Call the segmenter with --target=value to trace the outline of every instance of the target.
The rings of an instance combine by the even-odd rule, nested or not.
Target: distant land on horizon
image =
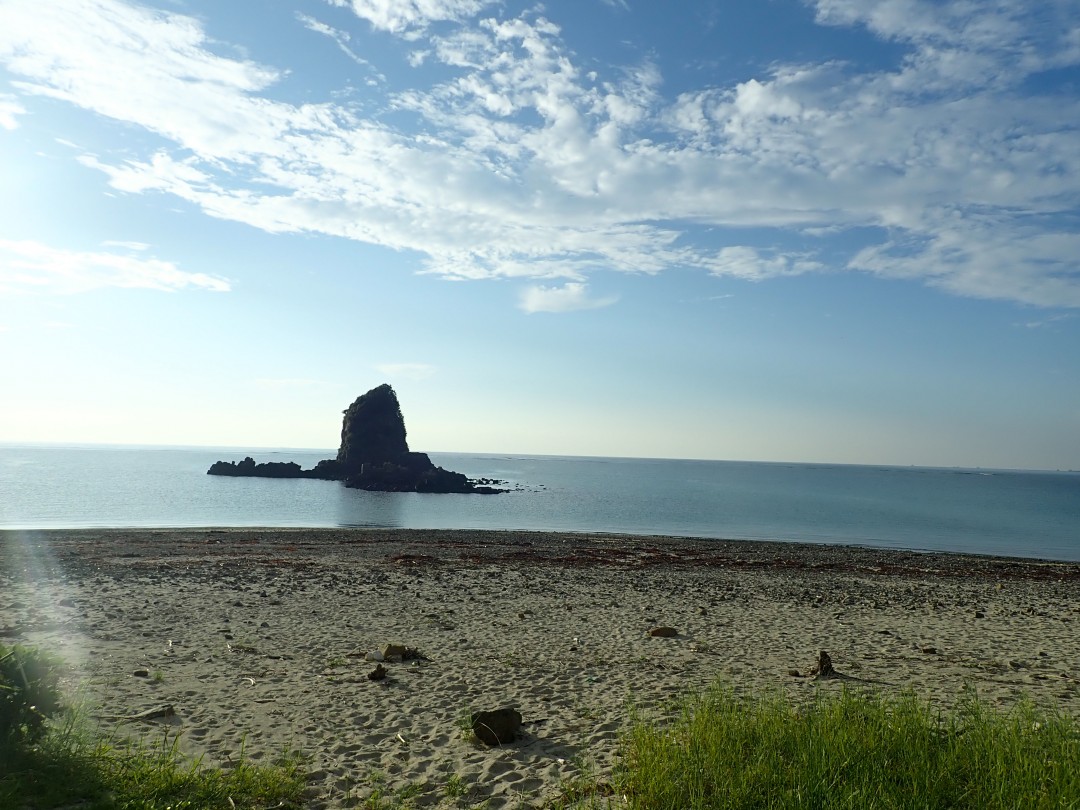
[[[487,451],[422,450],[430,455],[506,458],[544,458],[559,459],[694,462],[710,463],[815,466],[974,471],[999,473],[1014,472],[1049,473],[1080,473],[1080,468],[997,467],[956,465],[775,459],[733,459],[616,455],[583,455],[548,453]],[[332,455],[337,451],[329,448],[268,446],[243,447],[224,445],[64,442],[0,440],[0,449],[21,447],[51,449],[153,450],[202,451],[234,455],[240,458],[246,455]],[[256,462],[269,459],[256,458]]]

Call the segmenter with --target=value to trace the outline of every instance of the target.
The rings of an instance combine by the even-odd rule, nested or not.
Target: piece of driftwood
[[[98,719],[112,721],[124,721],[147,722],[165,718],[170,718],[176,715],[175,708],[170,704],[150,709],[145,711],[130,715],[94,715]]]

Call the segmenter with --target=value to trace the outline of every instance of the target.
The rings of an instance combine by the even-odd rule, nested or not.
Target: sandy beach
[[[311,808],[356,807],[374,793],[408,795],[417,806],[513,808],[541,806],[584,769],[608,775],[616,764],[619,736],[633,706],[648,717],[670,714],[673,699],[720,678],[742,693],[782,689],[801,699],[820,689],[863,688],[892,693],[908,689],[946,709],[972,687],[989,703],[1007,708],[1023,696],[1080,718],[1080,565],[847,547],[614,536],[472,531],[206,529],[0,532],[0,642],[36,644],[60,652],[71,666],[68,684],[89,700],[102,725],[155,742],[178,734],[183,750],[225,766],[242,755],[267,762],[288,750],[306,757]],[[515,706],[525,722],[514,743],[489,748],[467,738],[461,720],[474,710]],[[408,648],[404,661],[385,660],[386,678],[370,681],[373,653],[388,643]],[[807,675],[822,649],[846,678],[817,681]],[[176,715],[142,722],[116,719],[171,705]],[[650,636],[656,627],[674,627],[674,637]]]

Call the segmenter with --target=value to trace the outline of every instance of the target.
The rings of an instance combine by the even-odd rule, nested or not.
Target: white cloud
[[[822,269],[822,265],[803,256],[775,253],[771,255],[764,255],[758,249],[746,246],[729,246],[719,250],[708,266],[713,275],[755,280],[788,275],[795,275]]]
[[[648,62],[613,72],[581,71],[555,23],[535,13],[499,19],[472,19],[489,5],[479,0],[331,0],[383,31],[408,36],[417,62],[438,63],[443,81],[384,98],[388,109],[411,119],[409,126],[364,117],[353,107],[338,103],[292,104],[273,97],[285,69],[220,55],[198,21],[114,0],[8,0],[0,5],[0,56],[25,96],[46,95],[154,133],[164,139],[150,150],[80,157],[125,193],[164,192],[189,201],[209,214],[275,232],[318,232],[420,253],[424,271],[456,278],[508,277],[567,282],[564,286],[536,286],[524,297],[542,309],[586,302],[585,282],[596,269],[654,273],[680,267],[752,280],[825,268],[844,269],[918,280],[963,295],[1080,306],[1073,216],[1080,201],[1080,103],[1070,97],[1040,97],[1021,86],[1026,77],[1051,67],[1080,64],[1078,0],[1049,0],[1036,11],[1022,0],[995,0],[978,6],[962,0],[817,0],[811,3],[821,24],[858,26],[906,47],[906,57],[892,69],[862,74],[846,63],[783,64],[725,87],[699,87],[667,100],[658,68]],[[725,227],[775,232],[784,250],[715,244]],[[833,258],[853,227],[882,234],[878,243],[840,259]],[[348,33],[301,16],[307,27],[345,44]],[[715,227],[708,245],[695,235],[703,223]]]
[[[429,378],[436,373],[436,368],[432,365],[421,363],[387,363],[377,365],[373,368],[390,378],[400,378],[417,381]]]
[[[359,17],[367,21],[375,28],[395,33],[399,33],[425,27],[433,22],[465,19],[474,15],[491,2],[491,0],[327,0],[333,5],[350,9]]]
[[[594,298],[589,295],[587,284],[580,282],[570,282],[558,287],[536,285],[528,287],[521,292],[519,307],[527,313],[547,312],[556,313],[601,308],[615,303],[617,297]]]
[[[102,243],[102,247],[111,248],[115,247],[131,251],[142,252],[149,250],[151,246],[146,243],[134,241],[112,240],[107,240]]]
[[[14,130],[19,126],[17,116],[26,114],[26,110],[24,106],[17,101],[14,97],[6,94],[0,94],[0,128],[8,130]]]
[[[1027,75],[1051,68],[1075,64],[1080,57],[1080,7],[1075,0],[1044,0],[1036,5],[1024,0],[987,0],[978,4],[966,0],[810,0],[819,23],[846,26],[861,25],[880,37],[913,45],[905,70],[896,77],[900,86],[940,89],[965,85],[986,86],[998,84],[1015,85]]]
[[[11,71],[28,79],[15,85],[24,91],[66,101],[115,119],[141,126],[199,154],[244,162],[252,139],[269,141],[281,135],[285,123],[276,113],[278,108],[250,95],[278,80],[279,72],[249,62],[211,54],[200,24],[193,18],[157,11],[110,0],[11,0],[0,5],[0,57]]]
[[[140,258],[109,252],[81,252],[55,248],[32,241],[14,241],[0,239],[0,294],[33,292],[64,293],[79,293],[106,287],[135,288],[170,291],[192,288],[221,292],[230,290],[229,282],[221,278],[200,273],[190,273],[179,270],[173,263],[151,258]]]
[[[891,278],[917,279],[958,294],[991,299],[1007,299],[1044,307],[1080,307],[1080,286],[1077,282],[1077,259],[1080,255],[1080,234],[1043,232],[1030,228],[1000,232],[992,222],[974,224],[960,220],[949,229],[939,228],[933,237],[921,242],[892,241],[860,251],[851,261],[851,267]]]

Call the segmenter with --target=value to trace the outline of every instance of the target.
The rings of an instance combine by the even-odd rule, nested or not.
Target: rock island
[[[507,491],[490,485],[502,482],[485,479],[474,481],[459,473],[446,470],[433,464],[427,454],[409,451],[404,421],[396,394],[391,385],[383,384],[358,397],[344,413],[341,444],[336,458],[322,460],[313,469],[305,470],[294,462],[278,462],[256,463],[250,456],[239,462],[218,461],[209,468],[208,474],[234,477],[309,478],[342,481],[346,486],[365,490],[434,493],[494,494]]]

